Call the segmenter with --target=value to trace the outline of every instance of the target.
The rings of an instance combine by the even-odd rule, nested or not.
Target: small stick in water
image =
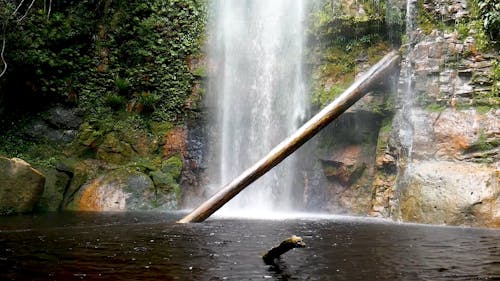
[[[293,236],[281,242],[278,246],[274,247],[264,254],[262,258],[267,265],[275,265],[274,261],[275,259],[279,259],[281,255],[295,248],[303,248],[307,245],[303,242],[302,238],[294,235]]]

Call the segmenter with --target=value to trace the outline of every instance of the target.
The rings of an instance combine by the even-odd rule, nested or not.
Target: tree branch
[[[2,25],[2,47],[0,53],[0,57],[4,65],[4,68],[0,74],[0,77],[2,77],[5,73],[7,69],[7,63],[4,57],[4,53],[6,44],[6,27],[7,25],[5,21]]]
[[[24,0],[22,0],[15,10],[14,11],[12,15],[15,15],[23,4],[24,2]]]
[[[27,9],[24,15],[19,19],[16,21],[21,22],[28,14],[28,13],[32,7],[36,0],[33,0]],[[17,9],[16,10],[17,12]]]
[[[51,10],[52,0],[49,0],[49,5],[48,7],[47,18],[51,17],[50,16]]]

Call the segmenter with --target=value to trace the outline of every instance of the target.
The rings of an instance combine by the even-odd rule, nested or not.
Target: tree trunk
[[[369,70],[364,76],[356,81],[340,96],[313,117],[293,134],[283,141],[271,151],[263,158],[244,172],[189,214],[180,220],[179,223],[202,222],[235,196],[242,190],[282,161],[289,155],[295,151],[327,125],[339,116],[369,91],[367,90],[376,83],[385,80],[399,62],[399,56],[396,51],[392,51],[373,66]]]

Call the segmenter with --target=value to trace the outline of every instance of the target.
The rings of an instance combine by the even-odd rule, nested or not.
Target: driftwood
[[[303,242],[302,238],[294,235],[293,236],[281,242],[278,246],[274,247],[264,254],[262,258],[267,265],[275,265],[275,259],[279,259],[281,255],[295,248],[303,248],[307,245]]]
[[[289,137],[283,141],[258,162],[248,169],[189,214],[180,220],[179,223],[202,222],[235,196],[242,190],[282,161],[289,155],[295,151],[327,125],[344,112],[357,101],[367,93],[369,88],[375,85],[375,83],[382,81],[392,72],[399,61],[399,56],[395,50],[380,60],[378,63],[371,67],[367,73],[361,78],[356,81],[341,95],[312,118]]]

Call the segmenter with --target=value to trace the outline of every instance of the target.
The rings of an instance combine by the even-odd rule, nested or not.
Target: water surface
[[[500,231],[491,229],[436,227],[390,223],[384,221],[332,216],[297,218],[272,220],[215,218],[200,224],[174,224],[182,214],[146,213],[91,214],[87,213],[66,213],[49,215],[0,218],[0,280],[261,280],[265,279],[276,280],[500,280]],[[302,236],[308,247],[287,252],[276,267],[263,264],[261,253],[293,234]]]

